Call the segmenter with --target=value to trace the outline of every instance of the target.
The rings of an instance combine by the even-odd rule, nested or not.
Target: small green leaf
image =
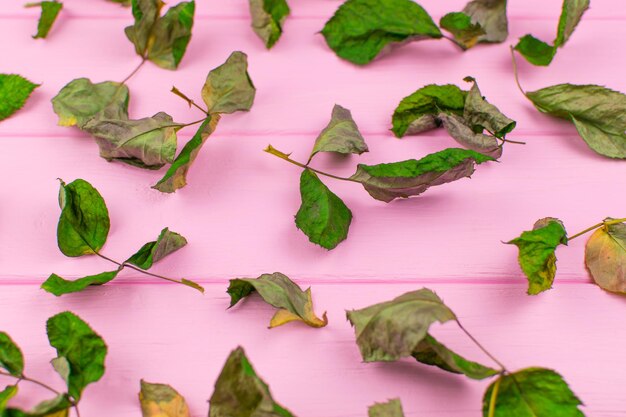
[[[143,58],[151,61],[162,68],[174,70],[178,67],[185,53],[191,38],[191,32],[194,21],[195,1],[182,2],[168,9],[164,16],[159,16],[164,3],[160,0],[132,0],[132,13],[135,20],[134,24],[125,29],[126,36],[134,45],[137,54]]]
[[[183,126],[174,122],[170,116],[162,111],[153,116],[136,120],[120,119],[107,119],[99,116],[91,119],[83,126],[84,130],[93,135],[100,149],[100,156],[108,161],[115,160],[146,169],[155,170],[174,160],[177,144],[176,132]]]
[[[593,279],[599,286],[605,290],[618,293],[626,293],[626,223],[610,223],[613,219],[607,218],[604,225],[593,233],[586,244],[585,253],[585,263],[587,268],[591,274]]]
[[[16,395],[18,391],[18,386],[16,385],[11,385],[6,387],[3,391],[0,391],[0,412],[3,417],[4,417],[4,412],[6,408],[8,401]]]
[[[483,399],[483,417],[585,417],[578,407],[583,404],[571,390],[560,374],[552,370],[541,368],[527,368],[511,374],[503,375],[488,387]],[[489,414],[489,408],[496,385],[500,389],[496,391],[494,414]]]
[[[52,99],[53,108],[59,118],[58,124],[62,126],[77,126],[82,129],[87,122],[102,112],[102,118],[109,119],[128,119],[129,90],[125,84],[108,81],[95,84],[86,78],[80,78],[72,81],[63,87],[57,95]]]
[[[418,343],[411,355],[418,361],[428,365],[436,366],[446,371],[459,374],[463,374],[472,379],[480,380],[497,375],[500,371],[466,359],[455,353],[439,342],[428,333],[423,340]]]
[[[558,48],[562,47],[570,38],[590,4],[590,0],[564,0],[557,30],[557,35],[552,46],[530,35],[524,35],[514,48],[531,63],[535,65],[546,66],[551,63],[556,53]]]
[[[430,154],[419,160],[408,160],[400,162],[374,165],[359,164],[356,173],[350,178],[361,183],[368,193],[374,198],[381,201],[389,202],[397,198],[407,198],[411,196],[419,195],[431,187],[455,181],[462,178],[471,176],[475,169],[475,165],[494,160],[490,157],[471,150],[455,148],[450,148],[442,151]]]
[[[244,52],[235,51],[228,58],[225,63],[210,71],[207,76],[206,81],[202,89],[202,97],[207,106],[209,113],[233,113],[237,111],[249,111],[253,104],[255,96],[256,90],[249,75],[247,69],[248,67],[247,56]]]
[[[330,48],[340,57],[355,64],[363,65],[368,63],[394,46],[417,40],[432,38],[437,39],[442,37],[440,30],[425,10],[412,0],[347,0],[337,10],[334,15],[325,25],[321,32]]]
[[[468,3],[463,10],[465,14],[471,17],[472,23],[480,25],[486,33],[478,38],[478,42],[493,43],[500,43],[505,41],[508,36],[507,0],[473,0]]]
[[[19,75],[13,74],[0,74],[0,121],[6,119],[24,106],[31,94],[39,85],[33,83]]]
[[[2,417],[69,417],[69,411],[72,405],[66,394],[62,394],[50,400],[43,401],[37,405],[31,410],[27,412],[18,409],[10,408],[6,409],[2,415]]]
[[[317,138],[308,162],[310,163],[313,157],[319,152],[333,152],[341,154],[361,154],[368,151],[367,145],[352,117],[351,112],[339,105],[335,104],[332,113],[330,122],[322,131]]]
[[[104,374],[104,364],[107,351],[107,346],[101,337],[93,331],[89,325],[76,315],[70,312],[62,312],[47,320],[47,332],[50,345],[56,349],[58,357],[65,357],[70,366],[70,373],[68,379],[68,394],[78,402],[85,387],[91,383],[98,381]]]
[[[592,150],[601,155],[613,158],[626,159],[626,96],[622,93],[603,87],[595,85],[583,85],[559,84],[532,92],[525,93],[539,111],[573,122],[582,138]]]
[[[124,262],[132,264],[142,269],[146,270],[151,268],[153,264],[164,258],[170,254],[178,250],[187,244],[187,240],[181,235],[171,231],[167,228],[164,228],[161,232],[156,241],[149,242],[142,246],[142,248],[128,259]]]
[[[98,252],[105,244],[110,227],[110,222],[107,208],[104,200],[98,191],[85,180],[78,179],[67,185],[61,180],[59,195],[59,203],[62,210],[57,228],[57,237],[58,247],[65,256],[76,257]]]
[[[310,241],[330,250],[346,239],[352,219],[352,213],[342,200],[333,193],[324,185],[313,171],[306,169],[301,174],[300,183],[301,205],[295,217],[296,226],[308,237]]]
[[[241,347],[231,352],[215,384],[215,390],[210,399],[209,417],[231,417],[236,416],[257,417],[295,417],[290,412],[274,401],[272,397],[268,386],[256,373]]]
[[[113,280],[119,274],[120,269],[106,272],[88,276],[74,280],[67,280],[55,274],[51,274],[49,278],[41,285],[41,288],[50,293],[56,296],[58,296],[81,291],[90,286],[96,286],[103,285]]]
[[[156,183],[152,188],[156,189],[162,192],[171,193],[187,185],[186,176],[190,168],[208,137],[214,132],[220,119],[220,114],[210,114],[204,122],[200,126],[194,136],[188,141],[167,171],[163,178]]]
[[[462,90],[456,85],[449,84],[445,85],[428,85],[416,91],[402,100],[394,111],[392,118],[392,131],[398,137],[402,137],[406,135],[412,135],[438,127],[440,123],[437,117],[441,113],[462,115],[464,110],[467,92]]]
[[[0,368],[4,369],[9,372],[12,376],[21,377],[24,369],[24,360],[23,355],[20,349],[7,333],[3,332],[0,332]]]
[[[392,399],[385,403],[376,403],[368,408],[368,417],[404,417],[401,403],[399,399]]]
[[[141,380],[141,388],[139,396],[143,417],[189,417],[190,413],[185,399],[175,390],[171,386],[163,384],[151,383]]]
[[[127,7],[131,6],[131,0],[107,0],[111,2],[120,4],[122,6]]]
[[[282,34],[282,27],[285,20],[290,13],[290,8],[285,0],[249,0],[250,11],[252,19],[252,27],[255,33],[264,41],[265,45],[268,49],[272,48]]]
[[[63,3],[56,1],[43,1],[38,3],[29,3],[24,6],[27,7],[41,7],[41,14],[38,24],[37,33],[32,38],[46,38],[56,20],[58,15],[63,7]]]
[[[406,293],[390,301],[377,304],[358,310],[347,311],[347,318],[355,329],[356,341],[360,349],[362,357],[365,362],[381,361],[392,361],[411,356],[423,339],[427,336],[430,325],[436,322],[444,323],[457,318],[454,314],[435,293],[425,288],[420,290]]]
[[[567,245],[567,233],[562,222],[558,219],[549,217],[537,221],[532,230],[523,232],[519,237],[512,240],[506,243],[516,245],[519,250],[518,260],[521,267],[529,282],[528,294],[535,295],[547,290],[551,289],[556,272],[556,263],[557,259],[555,253],[557,247],[562,244]]]
[[[270,322],[270,329],[293,321],[301,321],[312,327],[324,327],[328,323],[325,312],[322,319],[318,318],[314,313],[310,288],[304,291],[296,284],[283,274],[276,272],[272,274],[264,274],[255,279],[241,278],[231,280],[227,292],[231,298],[230,307],[234,306],[242,299],[256,291],[267,303],[279,309]]]
[[[474,46],[485,32],[479,23],[474,23],[469,15],[462,12],[454,12],[444,15],[440,21],[440,26],[452,34],[457,44],[464,50],[468,49]]]

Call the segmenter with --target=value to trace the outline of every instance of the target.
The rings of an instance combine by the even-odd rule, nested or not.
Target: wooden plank
[[[344,320],[344,309],[360,308],[421,287],[417,285],[332,285],[314,284],[312,289],[317,312],[328,311],[330,325],[323,329],[312,329],[298,323],[271,330],[266,329],[273,310],[255,297],[228,311],[224,284],[210,285],[205,296],[172,285],[110,285],[58,300],[30,285],[4,286],[0,296],[0,328],[10,334],[24,348],[28,375],[50,382],[60,390],[62,384],[48,363],[54,352],[48,345],[45,334],[45,320],[57,312],[70,309],[89,322],[108,342],[107,371],[103,380],[87,389],[81,403],[81,413],[88,416],[111,415],[121,417],[138,415],[137,394],[140,377],[149,381],[170,383],[186,396],[194,416],[205,416],[214,382],[229,351],[239,345],[244,346],[256,370],[270,385],[275,398],[298,416],[348,417],[365,416],[368,404],[394,397],[402,398],[407,417],[431,416],[476,417],[480,412],[482,393],[489,382],[475,382],[406,360],[390,364],[365,364],[361,361],[350,324]],[[621,342],[626,336],[622,322],[623,300],[605,293],[590,285],[568,285],[536,298],[525,296],[521,287],[506,285],[474,285],[461,288],[455,285],[428,283],[456,313],[466,328],[510,369],[541,365],[560,371],[584,402],[586,415],[590,417],[614,417],[626,415],[626,399],[621,395],[626,379],[622,361],[623,351]],[[488,359],[450,322],[435,329],[435,334],[452,348],[473,359],[489,364]],[[45,393],[24,384],[25,406],[45,397]]]

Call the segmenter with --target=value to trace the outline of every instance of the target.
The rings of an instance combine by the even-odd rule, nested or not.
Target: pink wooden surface
[[[66,0],[64,14],[47,41],[32,41],[37,17],[16,1],[5,1],[0,12],[0,55],[4,57],[0,71],[19,73],[42,85],[22,111],[0,125],[0,140],[4,145],[4,183],[0,190],[0,329],[8,331],[25,349],[30,374],[53,379],[44,331],[45,318],[69,308],[88,320],[110,345],[107,374],[102,382],[87,389],[82,408],[84,416],[139,416],[136,395],[139,378],[171,383],[187,396],[194,416],[206,415],[206,400],[227,353],[239,343],[245,347],[260,374],[269,382],[277,399],[299,416],[348,417],[366,415],[367,404],[401,396],[408,416],[478,416],[484,385],[408,363],[385,365],[362,365],[343,309],[362,307],[426,285],[436,290],[477,336],[512,368],[541,364],[561,371],[587,405],[587,416],[626,416],[623,299],[604,293],[591,284],[583,265],[584,238],[559,249],[556,289],[533,299],[525,295],[524,280],[516,264],[516,249],[500,243],[529,228],[538,217],[559,216],[572,234],[607,216],[625,216],[626,165],[599,157],[586,148],[570,125],[541,115],[515,89],[507,46],[527,32],[551,41],[556,30],[560,1],[510,1],[510,42],[500,45],[478,47],[464,54],[442,41],[412,44],[362,69],[337,59],[316,33],[341,2],[325,0],[291,0],[293,14],[278,45],[268,53],[250,29],[246,0],[199,0],[194,36],[181,68],[174,73],[148,65],[130,81],[132,116],[141,117],[165,110],[178,121],[193,121],[199,116],[167,91],[173,85],[197,98],[207,72],[237,49],[249,54],[250,72],[259,93],[251,113],[225,117],[190,171],[189,186],[170,196],[148,188],[163,175],[101,160],[94,143],[76,130],[58,127],[49,101],[64,84],[76,77],[121,80],[139,62],[122,31],[130,21],[129,11],[101,0]],[[387,205],[373,200],[357,185],[324,180],[351,208],[355,216],[348,240],[330,253],[309,243],[292,222],[299,203],[298,169],[261,151],[268,142],[304,161],[318,131],[325,126],[334,102],[351,109],[370,146],[371,153],[345,161],[321,156],[315,166],[349,175],[357,162],[373,163],[418,157],[454,144],[445,134],[437,133],[397,140],[388,132],[392,110],[401,98],[427,83],[461,83],[465,75],[475,75],[485,96],[519,124],[511,138],[527,141],[527,146],[508,146],[501,163],[479,167],[473,178],[433,189],[422,197]],[[113,224],[105,253],[122,260],[166,226],[187,236],[189,245],[154,268],[156,272],[195,279],[207,285],[207,295],[126,273],[111,285],[58,299],[37,288],[52,271],[70,278],[109,269],[101,259],[67,259],[55,247],[57,176],[69,181],[81,176],[94,184],[106,198]],[[562,82],[603,84],[625,92],[624,13],[617,0],[596,0],[572,39],[549,68],[535,68],[520,62],[522,83],[529,90]],[[292,325],[270,331],[265,328],[272,311],[256,300],[226,312],[226,279],[278,270],[312,287],[318,310],[329,310],[330,327],[318,330]],[[439,329],[443,339],[462,352],[483,359],[451,325]],[[434,18],[461,8],[464,1],[421,1]],[[194,132],[182,131],[181,143]],[[33,389],[31,403],[42,393]]]

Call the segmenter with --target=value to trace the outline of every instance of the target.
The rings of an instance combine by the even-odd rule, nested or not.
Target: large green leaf
[[[156,241],[149,242],[143,245],[141,249],[124,262],[127,263],[132,264],[142,269],[146,270],[151,268],[153,264],[164,258],[170,254],[178,250],[187,244],[187,240],[181,235],[175,232],[170,231],[168,228],[164,228],[161,232]]]
[[[531,35],[524,35],[514,48],[531,63],[535,65],[546,66],[551,63],[556,53],[558,48],[563,46],[568,41],[590,4],[590,0],[563,0],[562,10],[557,29],[557,35],[552,45],[547,44]]]
[[[301,205],[295,217],[296,226],[308,237],[310,241],[330,250],[346,239],[352,219],[352,213],[342,200],[328,189],[313,171],[306,169],[301,174],[300,183]]]
[[[137,54],[165,69],[177,69],[185,53],[191,38],[191,32],[194,21],[195,1],[182,2],[168,9],[165,15],[160,16],[161,9],[164,3],[160,0],[132,0],[132,11],[135,23],[125,29],[126,36],[134,45]]]
[[[285,20],[290,13],[290,8],[285,0],[249,0],[250,11],[252,19],[252,27],[255,33],[261,38],[268,49],[272,48],[280,37],[283,31],[282,27]]]
[[[411,196],[419,195],[431,187],[451,182],[462,178],[471,176],[475,169],[475,165],[495,159],[471,150],[455,148],[450,148],[445,150],[428,155],[420,160],[410,160],[399,162],[374,165],[359,164],[356,173],[350,178],[361,183],[368,193],[374,198],[382,201],[389,202],[397,198],[407,198]]]
[[[163,112],[159,112],[153,116],[136,120],[122,119],[108,119],[101,117],[92,118],[84,126],[84,130],[93,135],[100,149],[100,156],[109,161],[116,160],[142,168],[155,170],[174,160],[177,144],[176,132],[183,126],[174,122],[170,116]]]
[[[301,321],[312,327],[324,327],[328,323],[325,312],[322,319],[315,315],[313,307],[310,287],[304,291],[284,274],[276,272],[272,274],[264,274],[255,279],[241,278],[231,280],[227,291],[231,298],[230,307],[232,307],[241,300],[254,292],[258,292],[265,302],[279,309],[270,321],[270,329],[294,321]]]
[[[399,399],[392,399],[385,403],[376,403],[368,408],[368,417],[404,417],[401,403]]]
[[[139,398],[143,417],[190,417],[189,409],[185,400],[177,391],[170,386],[163,384],[151,383],[141,380],[141,389],[139,394]]]
[[[427,335],[430,325],[436,322],[444,323],[457,318],[454,314],[435,293],[425,288],[420,290],[406,293],[390,301],[377,304],[358,310],[347,311],[347,318],[355,329],[356,341],[365,362],[382,361],[394,361],[404,357],[412,356],[418,346]]]
[[[330,48],[340,57],[356,64],[365,65],[390,48],[396,45],[418,40],[432,38],[436,39],[442,37],[440,30],[425,10],[412,0],[347,0],[337,10],[334,15],[325,25],[321,32]]]
[[[59,195],[59,201],[61,212],[57,228],[57,240],[59,249],[67,256],[75,257],[98,252],[105,244],[110,227],[109,213],[104,200],[100,194],[91,184],[84,180],[78,179],[68,184],[61,180]]]
[[[9,372],[12,376],[21,377],[24,369],[24,360],[23,355],[20,349],[7,333],[3,332],[0,332],[0,368],[4,369]]]
[[[313,157],[319,152],[332,152],[342,154],[361,154],[368,151],[367,145],[352,117],[351,112],[341,106],[336,104],[333,109],[330,122],[322,131],[317,138],[308,162],[310,163]]]
[[[521,267],[528,280],[528,294],[535,295],[547,290],[551,288],[553,283],[556,272],[556,263],[557,259],[555,253],[557,246],[567,244],[567,233],[562,222],[554,218],[545,218],[537,221],[532,230],[523,232],[519,237],[512,240],[506,243],[516,245],[519,250],[518,260]]]
[[[32,38],[46,38],[63,7],[63,3],[56,1],[43,1],[36,3],[30,3],[26,4],[26,7],[41,7],[41,14],[38,22],[37,33]]]
[[[252,106],[254,101],[256,90],[249,75],[247,69],[248,67],[247,56],[244,52],[234,51],[224,63],[209,72],[202,90],[202,97],[207,106],[209,113],[233,113],[237,111],[248,111]]]
[[[22,76],[14,74],[0,74],[0,121],[7,118],[23,107],[33,90],[39,86],[31,82]]]
[[[541,368],[528,368],[501,377],[489,386],[483,398],[483,417],[585,417],[578,407],[583,404],[572,391],[561,375],[552,370]],[[495,402],[494,413],[489,413],[491,402]],[[496,394],[492,400],[495,390]]]
[[[231,352],[215,384],[215,389],[210,401],[209,417],[231,417],[235,416],[258,417],[295,417],[290,412],[284,408],[273,399],[268,386],[256,373],[241,347]]]
[[[62,126],[77,126],[82,129],[87,122],[102,112],[101,118],[128,120],[129,89],[125,84],[108,81],[94,84],[88,78],[78,78],[66,84],[52,100],[53,108],[59,119],[58,123]]]
[[[560,84],[525,93],[539,111],[573,122],[582,138],[590,148],[599,154],[613,158],[626,159],[626,96],[622,93],[597,85],[584,85]]]
[[[107,346],[101,337],[93,331],[89,325],[76,315],[70,312],[62,312],[47,320],[47,332],[50,345],[56,349],[58,357],[64,357],[69,364],[70,372],[68,378],[68,394],[77,401],[80,400],[84,388],[91,383],[98,381],[103,376],[105,368],[104,364],[107,351]]]
[[[610,223],[614,219],[607,218],[603,226],[594,232],[587,242],[585,252],[585,263],[595,282],[602,288],[608,291],[620,293],[626,293],[626,223]]]
[[[49,278],[44,282],[42,283],[41,288],[50,293],[56,296],[58,296],[81,291],[90,286],[97,286],[106,284],[115,278],[119,273],[121,269],[117,269],[117,270],[105,272],[94,275],[87,276],[74,280],[67,280],[56,274],[51,274]]]

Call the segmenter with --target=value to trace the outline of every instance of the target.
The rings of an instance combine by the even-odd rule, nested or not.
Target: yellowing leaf
[[[612,219],[606,219],[604,225],[593,233],[586,244],[585,255],[585,263],[595,282],[602,288],[608,291],[622,293],[626,293],[626,223],[621,223],[611,224]]]
[[[143,417],[189,417],[190,415],[188,407],[185,400],[178,392],[168,385],[162,384],[148,383],[141,379],[141,389],[139,396]]]

